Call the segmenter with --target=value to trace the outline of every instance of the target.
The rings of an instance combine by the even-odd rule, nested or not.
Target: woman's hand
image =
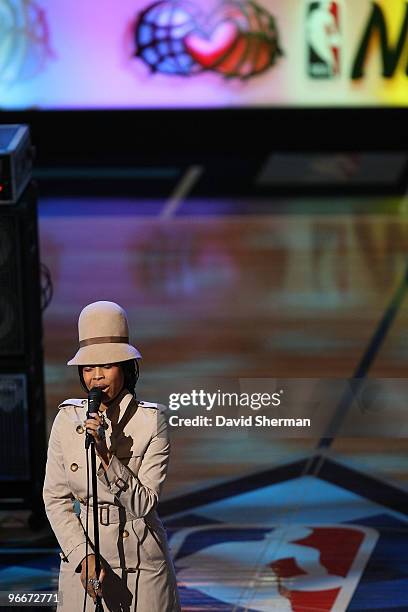
[[[81,572],[80,577],[82,584],[84,588],[92,599],[95,600],[97,595],[102,597],[102,586],[96,592],[92,583],[89,583],[89,579],[96,579],[95,558],[95,554],[90,554],[82,560],[81,565]],[[99,581],[101,585],[105,576],[105,571],[102,566],[99,577]],[[88,559],[88,582],[86,582],[86,559]]]
[[[96,413],[91,413],[89,418],[85,421],[85,427],[88,432],[92,435],[95,441],[95,449],[102,462],[104,468],[106,471],[111,457],[111,453],[109,453],[106,443],[105,438],[100,435],[101,430],[99,428],[103,427],[103,423],[101,417]]]

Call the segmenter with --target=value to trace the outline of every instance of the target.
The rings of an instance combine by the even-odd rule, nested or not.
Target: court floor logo
[[[275,65],[282,53],[275,18],[264,8],[252,0],[229,0],[220,3],[216,9],[207,13],[194,3],[187,0],[164,0],[152,4],[138,16],[134,31],[135,55],[150,67],[151,71],[172,75],[190,76],[209,71],[215,72],[227,78],[249,79],[268,70]]]
[[[378,530],[360,525],[296,525],[279,528],[229,524],[225,525],[210,525],[183,529],[172,541],[172,548],[175,559],[178,581],[182,584],[191,584],[211,601],[223,602],[235,607],[260,612],[298,612],[305,610],[318,609],[322,612],[343,612],[347,609],[378,539]]]

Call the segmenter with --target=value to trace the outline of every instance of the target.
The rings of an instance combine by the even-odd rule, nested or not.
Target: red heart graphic
[[[205,36],[200,32],[193,32],[186,36],[184,40],[187,49],[196,62],[208,69],[214,66],[233,46],[239,35],[238,27],[230,21],[225,21],[218,24],[209,36]]]

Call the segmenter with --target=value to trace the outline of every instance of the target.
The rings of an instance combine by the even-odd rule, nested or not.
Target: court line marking
[[[59,553],[61,549],[57,548],[43,548],[39,547],[33,548],[7,548],[0,547],[0,555],[11,554],[42,554]]]
[[[408,266],[407,266],[403,277],[381,319],[363,355],[350,380],[354,383],[347,386],[342,396],[332,419],[326,430],[327,433],[321,437],[316,450],[330,447],[334,440],[342,424],[355,397],[356,392],[358,392],[382,346],[401,306],[407,293],[408,285]]]
[[[385,311],[353,375],[352,379],[362,379],[356,381],[354,391],[358,391],[370,368],[375,359],[400,308],[405,297],[408,287],[408,264],[407,266],[404,275],[388,306]],[[347,413],[354,398],[354,393],[350,393],[348,388],[340,401],[334,416],[326,431],[334,431],[334,435],[328,436],[322,436],[316,449],[320,451],[326,448],[329,449],[344,418]],[[405,212],[408,199],[408,185],[407,183],[406,190],[401,199],[400,211]],[[320,460],[320,466],[324,462],[324,458],[322,454]]]
[[[189,195],[197,183],[200,179],[204,172],[204,166],[200,165],[194,165],[189,167],[176,186],[170,197],[165,204],[163,209],[159,216],[162,219],[168,219],[173,217],[185,198]]]

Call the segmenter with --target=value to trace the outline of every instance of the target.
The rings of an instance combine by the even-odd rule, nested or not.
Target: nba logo
[[[322,79],[333,78],[340,75],[341,51],[341,28],[342,8],[339,1],[326,1],[312,1],[308,3],[306,14],[306,29],[307,51],[308,73],[310,77]]]
[[[379,537],[378,531],[365,526],[341,524],[267,526],[220,524],[185,529],[175,535],[171,545],[174,556],[178,580],[183,589],[193,589],[195,597],[205,609],[221,609],[225,606],[257,612],[300,612],[308,610],[323,612],[346,612]]]

